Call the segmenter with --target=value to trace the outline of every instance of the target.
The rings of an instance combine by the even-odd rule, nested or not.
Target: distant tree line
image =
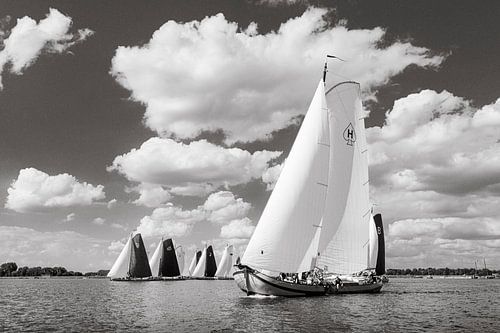
[[[15,262],[8,262],[0,265],[0,277],[13,277],[36,276],[84,276],[81,272],[68,271],[65,267],[29,267],[25,266],[19,268]]]
[[[96,272],[88,272],[83,275],[85,276],[93,276],[106,277],[109,272],[109,270],[99,270]]]
[[[443,268],[432,268],[394,269],[387,269],[386,272],[387,275],[474,275],[483,276],[495,274],[500,272],[499,270],[482,269],[468,268],[450,268],[447,267]]]

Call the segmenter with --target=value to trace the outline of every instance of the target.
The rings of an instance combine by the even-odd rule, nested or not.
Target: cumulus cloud
[[[157,185],[167,186],[174,194],[187,195],[206,194],[222,186],[230,186],[249,182],[250,180],[260,178],[268,166],[269,161],[280,156],[282,152],[258,151],[253,153],[237,148],[226,148],[210,143],[205,140],[195,141],[188,144],[180,143],[171,139],[154,137],[148,140],[137,149],[133,149],[128,153],[116,157],[107,171],[117,171],[133,181],[151,184],[156,184],[156,191],[160,192],[161,201],[166,202],[168,194]],[[144,191],[145,184],[139,187]]]
[[[282,164],[278,164],[267,169],[265,171],[262,175],[262,181],[267,184],[266,188],[267,192],[273,190],[276,183],[278,179],[284,165],[284,161]]]
[[[84,206],[92,204],[96,200],[105,199],[104,187],[101,185],[94,186],[85,182],[81,183],[73,176],[66,173],[53,176],[47,174],[34,168],[27,168],[20,171],[17,179],[13,181],[8,190],[8,194],[5,207],[18,212],[36,211],[51,208],[77,206]]]
[[[162,186],[153,184],[146,183],[142,183],[137,186],[129,189],[129,191],[136,192],[140,194],[139,198],[132,202],[137,205],[142,205],[148,207],[157,207],[167,202],[171,197],[168,191],[163,188]]]
[[[108,255],[107,241],[96,239],[76,232],[70,231],[43,232],[28,228],[11,226],[0,226],[0,251],[3,261],[14,261],[20,266],[28,266],[32,267],[41,266],[62,266],[70,270],[86,271],[110,268],[114,257]]]
[[[120,253],[125,245],[126,244],[120,241],[112,241],[108,247],[107,248],[110,252],[116,254]]]
[[[117,223],[113,223],[110,225],[112,228],[124,230],[126,231],[128,228],[125,226]]]
[[[437,258],[445,258],[453,243],[457,253],[464,251],[463,246],[481,249],[489,242],[500,239],[500,215],[497,208],[500,203],[500,100],[480,108],[473,107],[471,102],[446,91],[438,92],[430,90],[425,90],[395,101],[393,109],[387,112],[385,125],[367,129],[367,136],[370,147],[370,175],[372,187],[372,198],[389,223],[388,256],[400,263],[406,262],[409,257],[431,261]],[[421,252],[426,246],[429,253]]]
[[[0,51],[0,89],[3,89],[1,73],[7,68],[10,72],[18,75],[22,74],[24,70],[33,64],[42,53],[61,53],[65,51],[70,47],[79,42],[83,41],[93,34],[93,31],[87,28],[78,30],[77,32],[70,32],[72,22],[72,18],[61,13],[56,9],[50,8],[49,12],[46,17],[38,22],[27,16],[20,18],[10,32],[9,36],[3,40],[3,50]],[[2,31],[2,35],[7,34]]]
[[[221,238],[232,239],[237,238],[242,239],[246,239],[250,238],[255,228],[251,220],[247,218],[242,218],[244,219],[234,220],[230,222],[226,225],[222,226],[220,236]]]
[[[140,233],[145,237],[161,237],[165,236],[172,237],[181,237],[189,234],[196,223],[205,220],[205,212],[200,209],[186,210],[168,203],[166,207],[156,208],[150,216],[146,216],[142,218],[136,232]]]
[[[208,221],[220,224],[226,224],[233,220],[242,218],[246,216],[251,208],[251,204],[243,201],[243,198],[236,198],[232,192],[226,191],[221,191],[216,193],[211,194],[204,203],[203,208],[207,213],[207,217]]]
[[[427,48],[414,46],[407,42],[396,42],[385,47],[380,46],[384,40],[385,31],[378,27],[371,30],[350,30],[342,25],[331,27],[325,19],[326,9],[310,8],[298,17],[289,19],[276,30],[263,34],[259,33],[257,23],[252,23],[247,27],[239,27],[237,23],[227,21],[223,14],[207,17],[202,20],[183,23],[169,21],[154,32],[149,42],[141,46],[119,46],[112,60],[111,73],[120,84],[131,92],[131,98],[144,104],[146,108],[144,119],[145,124],[161,136],[174,135],[179,138],[193,138],[203,130],[223,130],[229,143],[236,141],[250,141],[265,137],[274,130],[283,128],[290,124],[290,118],[304,113],[321,74],[326,53],[333,53],[348,61],[341,64],[332,62],[332,71],[361,83],[365,90],[370,91],[383,84],[410,65],[425,67],[438,66],[443,60],[443,56],[432,56]]]
[[[115,199],[111,199],[113,200],[108,201],[107,206],[108,209],[112,209],[113,208],[117,205],[117,200]]]

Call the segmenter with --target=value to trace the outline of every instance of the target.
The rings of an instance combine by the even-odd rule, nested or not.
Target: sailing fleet
[[[180,245],[176,246],[173,240],[169,238],[165,240],[161,239],[150,259],[148,257],[141,234],[138,233],[129,237],[121,252],[112,267],[107,276],[112,280],[117,281],[140,281],[163,280],[206,279],[231,279],[230,274],[233,264],[233,246],[229,245],[225,247],[222,257],[218,265],[217,265],[212,246],[207,246],[201,251],[197,251],[194,256],[187,275],[183,275],[185,259],[185,252]]]
[[[233,247],[229,244],[224,250],[221,260],[217,266],[212,246],[205,246],[203,250],[195,252],[187,270],[187,276],[193,279],[230,279],[232,274],[238,287],[248,295],[301,296],[314,296],[349,293],[372,293],[381,291],[385,270],[385,250],[382,218],[380,214],[374,214],[369,195],[368,154],[364,124],[365,112],[362,108],[359,83],[351,81],[335,82],[326,85],[327,62],[323,74],[290,152],[242,258],[233,266]],[[108,275],[113,280],[183,279],[184,252],[180,246],[176,247],[172,239],[161,240],[149,262],[140,233],[130,237]]]

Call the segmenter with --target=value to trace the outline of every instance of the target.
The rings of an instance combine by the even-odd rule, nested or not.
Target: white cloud
[[[375,127],[367,129],[367,135],[370,146],[370,175],[372,187],[372,198],[390,226],[388,236],[388,256],[394,267],[405,265],[413,260],[428,265],[446,265],[445,258],[452,255],[452,247],[456,256],[474,248],[466,257],[470,261],[483,250],[490,255],[500,255],[500,250],[494,247],[486,249],[488,244],[500,238],[500,215],[498,209],[500,201],[500,100],[477,110],[469,101],[445,91],[439,93],[431,90],[425,90],[395,101],[393,109],[386,114],[386,123],[381,127]]]
[[[262,181],[267,184],[266,190],[269,191],[273,190],[281,172],[285,162],[281,163],[283,164],[278,164],[267,169],[265,171],[262,175]]]
[[[315,87],[321,76],[322,67],[326,53],[334,53],[348,62],[332,62],[331,76],[335,73],[360,82],[366,91],[370,91],[383,84],[410,65],[424,67],[437,66],[443,61],[443,57],[430,55],[428,49],[414,46],[407,42],[396,42],[386,47],[380,47],[384,39],[385,31],[378,27],[371,30],[350,30],[343,26],[329,27],[324,17],[326,9],[310,8],[299,17],[289,19],[275,31],[259,35],[257,24],[253,23],[243,29],[220,14],[197,21],[182,23],[169,21],[155,31],[147,44],[140,46],[119,46],[112,60],[111,73],[120,84],[131,92],[131,98],[144,104],[146,108],[144,119],[146,125],[161,136],[173,134],[180,138],[193,138],[202,130],[224,129],[228,142],[249,141],[264,137],[274,130],[286,127],[292,117],[305,112]]]
[[[237,238],[243,239],[250,238],[255,228],[251,220],[247,218],[242,218],[244,219],[234,220],[230,222],[226,225],[222,226],[220,236],[222,238],[230,239]]]
[[[105,198],[104,187],[101,185],[94,186],[85,182],[81,183],[73,176],[65,173],[53,176],[47,174],[34,168],[27,168],[20,171],[17,179],[13,181],[8,190],[7,200],[5,206],[7,208],[19,212],[37,211],[49,208],[77,206],[84,206],[92,204],[93,201]]]
[[[108,247],[107,249],[112,253],[116,254],[120,253],[125,245],[123,242],[119,241],[112,241]]]
[[[103,225],[106,220],[105,219],[101,217],[96,217],[98,218],[94,218],[92,222],[94,224],[99,225]]]
[[[112,209],[113,208],[117,205],[117,200],[115,199],[111,199],[113,200],[108,201],[107,206],[108,209]]]
[[[125,226],[117,223],[113,223],[110,225],[112,228],[124,230],[126,231],[128,228]]]
[[[67,215],[64,221],[65,222],[70,222],[74,220],[76,216],[76,214],[75,213],[71,213]]]
[[[76,43],[83,41],[94,33],[89,29],[81,29],[74,33],[69,33],[72,23],[72,19],[59,12],[57,9],[50,8],[49,12],[46,17],[38,22],[27,16],[18,19],[16,25],[11,31],[9,37],[3,40],[4,49],[0,51],[0,89],[3,89],[1,75],[6,66],[10,65],[9,72],[19,75],[28,67],[31,66],[42,53],[62,53]]]
[[[177,142],[171,139],[152,138],[144,142],[139,149],[133,149],[128,153],[115,157],[112,166],[108,167],[108,171],[117,171],[133,181],[166,186],[175,194],[206,194],[222,186],[230,186],[249,182],[250,180],[259,178],[267,168],[269,161],[279,156],[282,152],[258,151],[253,153],[237,148],[224,148],[208,142],[204,140],[196,141],[186,144]]]
[[[62,266],[70,270],[91,271],[89,270],[109,269],[113,258],[108,256],[107,241],[96,239],[76,232],[70,231],[41,232],[29,228],[10,226],[0,226],[0,251],[3,262],[14,261],[19,266],[28,266],[32,267],[37,266]]]
[[[207,216],[208,221],[220,224],[226,224],[233,220],[242,218],[246,216],[251,208],[251,204],[246,202],[245,203],[241,197],[236,199],[233,193],[228,191],[220,191],[212,194],[208,197],[203,206],[208,215]]]
[[[137,186],[129,189],[131,191],[138,192],[141,196],[132,203],[138,205],[142,205],[148,207],[157,207],[167,202],[171,197],[171,196],[167,190],[163,189],[163,187],[159,185],[145,183],[141,183]]]
[[[182,208],[167,204],[167,206],[155,209],[150,216],[146,216],[141,219],[140,224],[137,229],[137,232],[141,233],[143,237],[181,237],[187,235],[191,232],[193,225],[205,219],[205,213],[202,209],[182,210]]]

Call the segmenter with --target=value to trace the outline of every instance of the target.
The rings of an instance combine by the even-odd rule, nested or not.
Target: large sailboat
[[[214,277],[217,269],[215,258],[212,246],[207,246],[209,247],[205,247],[197,264],[191,276],[194,278],[203,279],[210,279]]]
[[[311,296],[332,293],[377,292],[382,288],[381,279],[374,273],[383,274],[382,267],[376,268],[378,257],[383,254],[383,244],[378,241],[384,238],[380,215],[375,215],[380,224],[376,226],[369,198],[367,147],[359,84],[352,81],[340,82],[325,88],[327,66],[325,62],[325,69],[282,171],[234,275],[238,287],[248,294],[287,296]]]
[[[144,244],[140,233],[138,233],[134,236],[130,235],[124,247],[112,267],[107,276],[112,280],[122,281],[139,280],[146,280],[150,279],[152,275],[148,260],[148,259]]]
[[[224,250],[216,272],[214,276],[218,279],[233,279],[231,275],[230,274],[233,264],[233,245],[227,245]]]
[[[168,238],[170,239],[160,241],[149,263],[151,268],[153,278],[164,279],[170,279],[174,278],[179,279],[182,274],[182,270],[181,269],[178,261],[178,257],[172,239]]]

